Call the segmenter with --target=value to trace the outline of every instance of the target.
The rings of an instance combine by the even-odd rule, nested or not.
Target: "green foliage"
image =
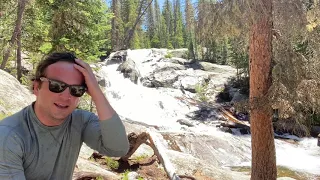
[[[40,8],[45,9],[45,11],[40,11],[45,18],[45,20],[51,24],[47,30],[47,35],[46,39],[50,41],[43,44],[38,48],[44,53],[56,51],[70,51],[75,52],[77,56],[87,61],[92,61],[96,60],[98,56],[104,54],[99,50],[106,47],[107,42],[108,43],[106,35],[111,28],[110,24],[107,22],[111,19],[111,14],[107,13],[107,8],[105,3],[102,0],[86,1],[79,2],[79,1],[70,0],[62,2],[53,0],[51,4],[46,1],[37,1]],[[52,47],[49,51],[50,45]]]
[[[143,154],[134,158],[138,161],[141,161],[147,158],[149,156],[145,154]]]
[[[320,114],[315,113],[311,113],[307,119],[307,121],[308,121],[310,125],[314,125],[319,126],[320,124]]]
[[[112,169],[118,169],[119,165],[119,162],[115,160],[111,159],[113,158],[107,157],[105,159],[106,166],[110,167]]]
[[[184,43],[184,39],[183,35],[184,27],[182,20],[182,14],[181,9],[180,0],[175,0],[174,3],[174,11],[172,17],[173,15],[173,19],[172,40],[172,44],[174,49],[183,47]]]
[[[104,180],[104,178],[100,176],[96,177],[96,180]]]
[[[94,107],[91,96],[89,94],[85,93],[80,99],[80,101],[77,108],[80,109],[92,112],[94,108]]]
[[[230,51],[229,55],[230,57],[230,61],[231,65],[235,66],[235,67],[237,70],[237,74],[238,80],[242,78],[240,77],[247,78],[249,75],[249,58],[248,49],[244,39],[240,38],[232,38],[234,39],[230,39],[229,44],[230,42]]]
[[[212,39],[207,39],[202,42],[202,46],[203,46],[201,54],[202,54],[202,60],[205,61],[213,63],[221,64],[225,65],[227,63],[228,55],[228,50],[227,43],[225,39],[220,40]],[[190,51],[193,47],[193,42],[190,42],[189,47]]]
[[[156,34],[153,38],[152,36],[151,42],[149,43],[151,43],[151,47],[156,48],[160,48],[161,47],[161,43],[158,36]]]
[[[123,173],[123,177],[122,180],[129,180],[129,176],[128,176],[130,172],[131,171],[127,170]]]
[[[299,42],[293,45],[295,46],[293,47],[296,52],[300,53],[306,57],[309,57],[312,53],[312,51],[308,45],[308,41],[301,41],[303,42]]]
[[[42,44],[39,48],[40,51],[44,54],[48,54],[51,50],[53,47],[51,43],[47,42],[46,42]]]
[[[21,84],[24,85],[28,87],[30,86],[30,77],[26,75],[22,75],[21,80]]]
[[[207,102],[209,99],[207,95],[206,94],[206,93],[208,89],[208,83],[203,84],[199,83],[197,83],[195,89],[197,98],[201,101],[203,102]]]
[[[129,180],[129,174],[130,172],[131,171],[127,170],[122,174],[122,177],[123,175],[122,180]],[[138,180],[145,180],[141,177],[138,177]]]
[[[174,56],[170,53],[167,53],[164,57],[169,59],[173,57]]]

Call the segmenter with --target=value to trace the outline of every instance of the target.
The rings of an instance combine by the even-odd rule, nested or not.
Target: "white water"
[[[159,89],[149,88],[134,84],[128,79],[124,79],[122,74],[116,70],[119,65],[111,65],[107,66],[103,66],[101,71],[109,82],[106,92],[106,94],[110,102],[117,112],[122,116],[133,120],[143,122],[152,125],[164,126],[168,131],[181,132],[181,125],[175,121],[181,119],[186,119],[185,114],[196,109],[195,107],[189,107],[174,97],[178,96],[182,96],[180,90],[168,89],[163,88]],[[286,167],[297,171],[320,175],[320,147],[317,146],[317,139],[313,138],[300,139],[299,144],[294,144],[279,140],[275,140],[277,160],[277,165]],[[251,159],[250,145],[251,141],[250,136],[246,135],[233,135],[222,132],[213,127],[206,126],[202,124],[200,126],[191,128],[189,130],[202,134],[210,135],[213,138],[217,138],[222,139],[229,144],[234,150],[216,149],[210,149],[210,151],[217,153],[218,158],[224,166],[251,166],[250,158]],[[138,57],[144,57],[140,52]],[[248,159],[248,161],[240,161],[244,159]],[[242,158],[237,159],[237,157],[246,157]],[[146,54],[150,54],[149,50]]]

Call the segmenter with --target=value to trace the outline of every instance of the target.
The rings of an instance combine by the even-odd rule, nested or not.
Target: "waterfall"
[[[176,121],[179,119],[186,119],[186,114],[196,110],[198,107],[188,106],[177,98],[183,96],[182,90],[169,88],[150,88],[142,86],[139,82],[136,84],[132,83],[129,79],[125,79],[121,73],[117,70],[119,64],[112,64],[114,65],[102,66],[101,71],[108,82],[105,93],[111,104],[118,113],[120,115],[129,119],[146,123],[152,125],[163,126],[166,132],[179,133],[192,133],[201,136],[206,136],[208,142],[211,138],[216,145],[208,146],[208,149],[203,149],[206,147],[194,147],[200,150],[211,152],[207,155],[198,153],[193,149],[186,150],[192,154],[204,159],[209,158],[207,162],[213,162],[213,158],[219,166],[227,167],[234,166],[251,166],[251,140],[250,135],[234,135],[220,131],[216,127],[210,126],[200,123],[196,126],[187,128]],[[317,139],[313,138],[296,138],[300,141],[296,143],[292,143],[281,140],[275,139],[277,161],[277,165],[285,167],[297,171],[320,175],[320,150],[317,144]],[[141,59],[135,61],[140,73],[145,74],[151,71],[141,67],[148,65],[143,63],[146,60],[159,57],[150,50],[142,51],[129,51],[127,56],[133,59]],[[191,92],[188,96],[195,96]]]

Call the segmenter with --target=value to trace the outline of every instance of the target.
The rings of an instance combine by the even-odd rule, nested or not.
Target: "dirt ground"
[[[106,157],[102,156],[98,157],[94,157],[93,159],[97,162],[104,168],[113,172],[121,176],[121,175],[125,174],[126,171],[132,172],[136,172],[138,173],[140,178],[151,180],[167,180],[169,179],[166,173],[162,167],[158,162],[156,156],[148,157],[144,158],[140,160],[129,159],[129,161],[128,162],[124,162],[120,160],[114,159],[112,159],[116,161],[120,164],[119,165],[117,169],[110,168],[106,161]]]
[[[104,168],[117,174],[124,177],[124,174],[129,171],[130,172],[137,172],[140,178],[144,180],[169,180],[169,178],[166,173],[163,167],[159,162],[156,156],[142,158],[138,160],[136,159],[129,159],[129,161],[128,162],[124,162],[120,160],[116,159],[110,158],[94,153],[91,159],[98,163]],[[191,176],[189,176],[179,175],[181,179],[182,180],[215,180],[212,178],[208,177],[204,175],[199,171],[196,171],[191,178]],[[118,162],[118,166],[114,166],[117,168],[113,168],[112,169],[113,165],[110,165],[110,159],[114,162]],[[84,180],[93,180],[97,178],[87,178],[85,179],[81,179]]]

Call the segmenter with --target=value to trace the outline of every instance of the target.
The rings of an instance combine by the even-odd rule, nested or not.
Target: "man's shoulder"
[[[15,132],[15,133],[19,132],[24,122],[25,124],[26,120],[25,114],[26,108],[25,108],[20,111],[14,114],[7,117],[0,121],[0,136],[4,136],[10,133]]]
[[[77,109],[73,111],[72,116],[73,119],[77,119],[77,121],[80,120],[84,123],[85,123],[91,120],[91,119],[95,119],[98,117],[93,113],[85,110],[79,109]]]

